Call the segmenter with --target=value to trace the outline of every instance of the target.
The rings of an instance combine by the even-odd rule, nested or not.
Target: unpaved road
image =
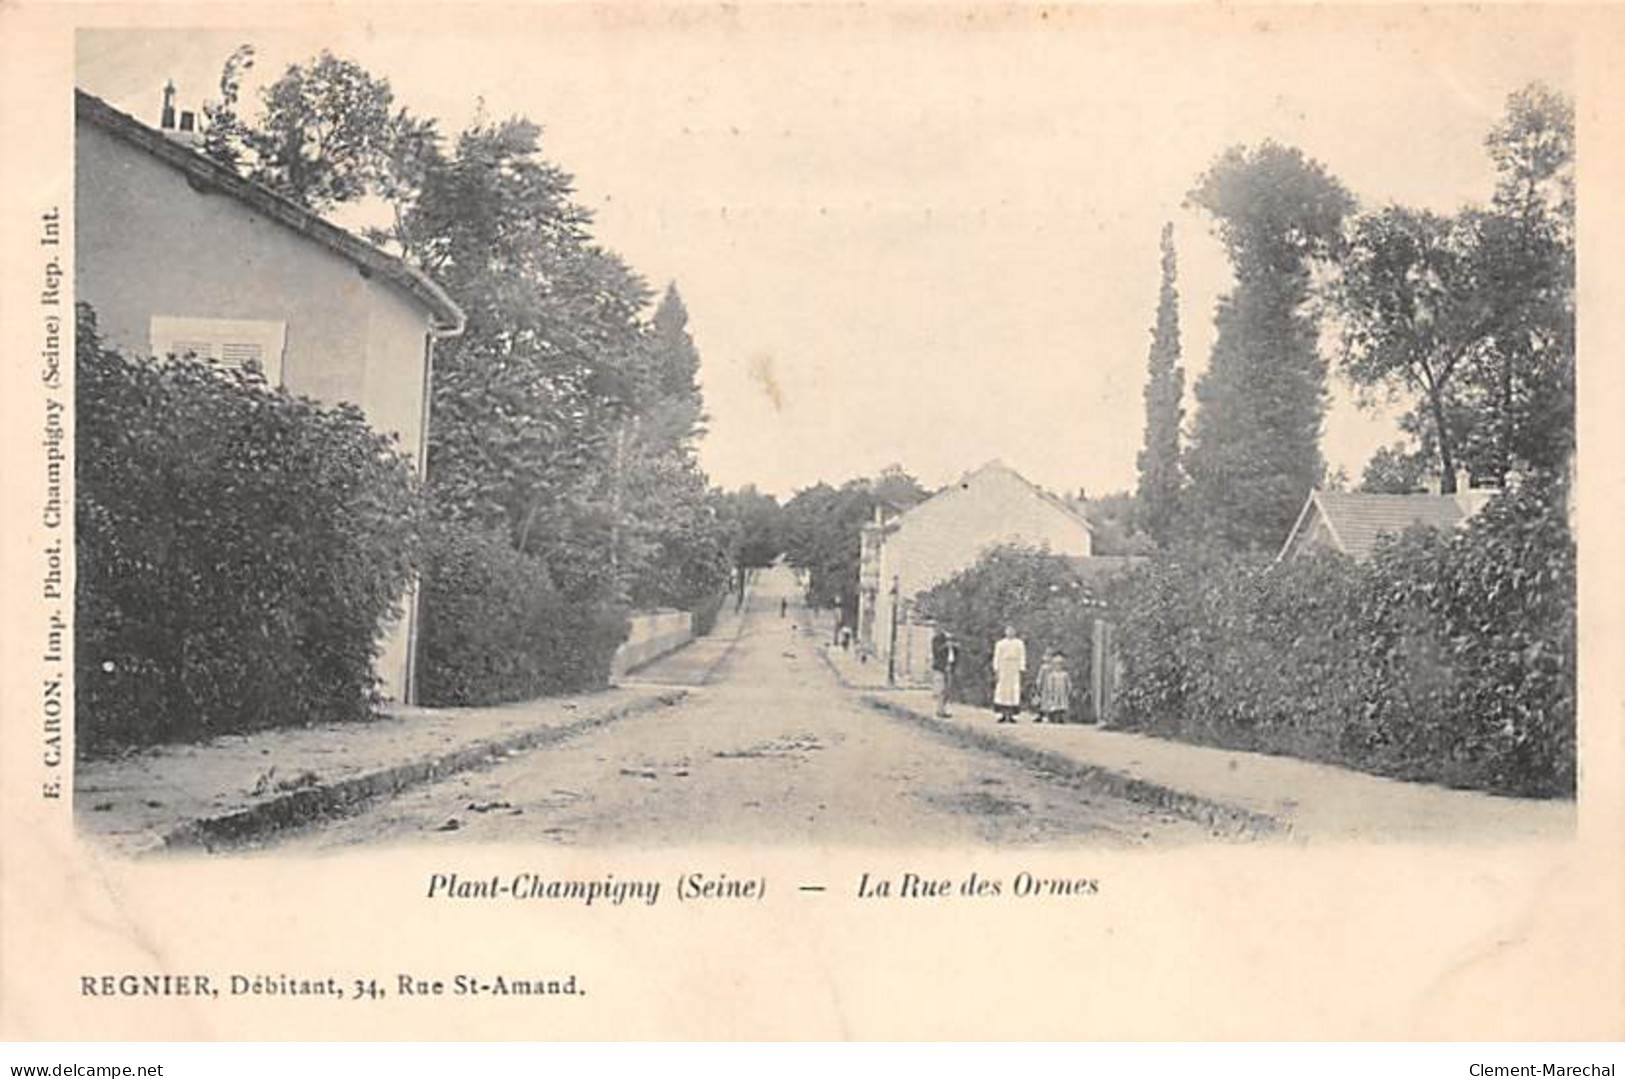
[[[527,842],[592,846],[661,846],[712,843],[874,845],[1029,845],[1126,846],[1196,842],[1208,836],[1202,827],[1159,810],[1082,790],[1064,779],[998,755],[957,745],[865,707],[838,684],[817,651],[820,642],[796,628],[796,601],[781,619],[780,598],[796,592],[787,570],[769,570],[755,586],[736,645],[702,642],[639,673],[640,680],[693,686],[687,702],[622,720],[543,749],[405,793],[349,818],[285,838],[279,847],[313,849],[392,843]]]

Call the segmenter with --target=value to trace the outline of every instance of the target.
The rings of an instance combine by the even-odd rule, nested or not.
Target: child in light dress
[[[1038,721],[1065,724],[1068,720],[1068,711],[1073,690],[1071,678],[1066,666],[1066,654],[1057,649],[1047,657],[1039,675]]]

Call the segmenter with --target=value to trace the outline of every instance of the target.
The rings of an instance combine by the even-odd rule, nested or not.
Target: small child
[[[1046,715],[1044,702],[1045,687],[1048,681],[1055,656],[1054,651],[1047,650],[1042,661],[1035,672],[1029,695],[1029,704],[1033,713],[1033,723],[1043,723]]]
[[[1048,722],[1062,724],[1066,723],[1072,692],[1072,682],[1066,667],[1066,654],[1058,649],[1046,661],[1039,677],[1039,707],[1042,718]]]

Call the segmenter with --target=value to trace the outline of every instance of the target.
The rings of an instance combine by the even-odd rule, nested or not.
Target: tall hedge
[[[1450,535],[1419,529],[1383,543],[1364,565],[1331,553],[1274,565],[1192,553],[1158,560],[1118,582],[1112,594],[1124,667],[1118,722],[1150,733],[1223,746],[1291,754],[1388,775],[1519,795],[1568,796],[1575,790],[1575,548],[1568,530],[1561,484],[1552,476],[1538,476],[1494,498],[1466,527]]]
[[[586,599],[573,599],[558,592],[542,562],[515,549],[505,535],[454,522],[436,521],[425,529],[425,567],[422,585],[417,680],[420,700],[426,705],[483,705],[601,687],[607,684],[613,653],[628,635],[628,611],[622,606]]]
[[[325,408],[266,386],[251,376],[221,371],[196,362],[126,357],[101,345],[92,313],[81,308],[76,361],[77,636],[76,641],[77,745],[85,753],[278,726],[367,718],[377,698],[373,664],[386,620],[396,613],[415,559],[417,496],[409,464],[389,440],[371,431],[354,407]]]

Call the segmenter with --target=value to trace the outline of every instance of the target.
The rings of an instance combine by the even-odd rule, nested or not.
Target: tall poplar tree
[[[1161,232],[1161,288],[1148,359],[1148,375],[1144,393],[1146,419],[1143,448],[1137,458],[1139,472],[1138,499],[1143,528],[1161,545],[1169,542],[1183,482],[1179,459],[1184,374],[1180,359],[1176,253],[1173,243],[1173,225],[1167,222]]]
[[[1210,213],[1231,261],[1237,285],[1217,303],[1215,341],[1208,369],[1196,382],[1197,416],[1184,463],[1191,482],[1187,501],[1195,533],[1236,549],[1268,550],[1280,545],[1309,491],[1323,479],[1324,462],[1318,445],[1325,408],[1326,363],[1317,350],[1318,324],[1308,307],[1314,266],[1335,252],[1343,219],[1354,208],[1353,196],[1321,166],[1295,149],[1269,141],[1255,148],[1233,147],[1220,156],[1187,198]]]

